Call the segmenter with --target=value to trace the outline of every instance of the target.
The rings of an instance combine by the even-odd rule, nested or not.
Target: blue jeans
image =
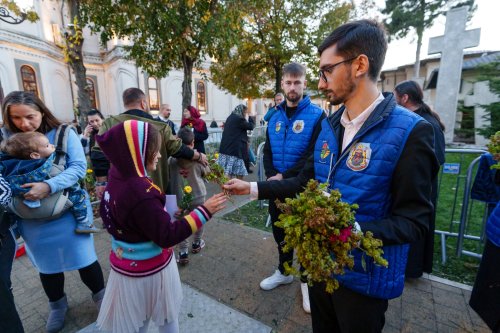
[[[16,247],[16,242],[11,230],[9,229],[2,235],[0,235],[1,242],[0,247],[0,332],[11,332],[13,333],[24,332],[21,322],[14,303],[13,295],[11,289],[11,282],[10,278]]]

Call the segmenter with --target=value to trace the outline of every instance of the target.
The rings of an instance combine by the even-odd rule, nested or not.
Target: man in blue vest
[[[306,83],[306,68],[299,63],[291,63],[284,66],[281,86],[285,96],[285,100],[276,106],[276,112],[269,118],[266,134],[266,142],[264,148],[264,167],[267,180],[280,180],[297,176],[314,149],[314,143],[319,134],[321,121],[325,118],[325,114],[321,108],[311,103],[310,97],[304,94]],[[292,266],[293,258],[293,252],[283,252],[285,234],[283,229],[274,225],[278,219],[280,212],[276,206],[275,201],[276,197],[283,201],[285,197],[280,195],[269,199],[269,213],[271,217],[273,236],[278,246],[279,260],[278,269],[269,277],[261,281],[260,286],[263,290],[270,290],[282,284],[287,284],[293,282],[293,276],[286,275],[285,264]],[[303,278],[301,285],[303,300],[303,307],[306,312],[310,313],[308,290],[305,278]]]
[[[321,132],[316,141],[313,155],[307,162],[299,176],[282,181],[249,183],[233,179],[224,187],[236,194],[250,193],[252,197],[261,199],[272,197],[278,193],[290,195],[301,190],[309,178],[314,178],[322,182],[328,182],[331,188],[340,190],[343,201],[360,204],[355,216],[363,231],[370,231],[384,243],[384,256],[388,261],[390,267],[384,268],[367,261],[364,269],[357,251],[351,252],[355,259],[355,266],[343,275],[334,277],[340,281],[340,287],[332,294],[326,293],[324,284],[316,283],[309,289],[313,332],[382,332],[389,299],[400,296],[404,286],[404,276],[409,244],[423,237],[428,229],[433,212],[431,200],[431,183],[439,167],[433,149],[434,143],[432,126],[421,117],[397,105],[393,94],[380,94],[376,84],[385,56],[387,45],[385,32],[379,24],[370,20],[361,20],[345,24],[337,28],[325,39],[319,49],[320,59],[319,82],[318,86],[325,94],[332,105],[344,104],[340,109],[322,122]]]

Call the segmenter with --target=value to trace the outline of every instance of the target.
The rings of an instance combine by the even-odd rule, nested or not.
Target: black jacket
[[[231,114],[226,120],[221,140],[219,152],[222,154],[230,156],[234,156],[238,158],[243,159],[245,150],[248,149],[248,142],[247,131],[253,129],[255,125],[252,121],[248,121],[244,118],[235,114]],[[253,118],[248,118],[250,120]]]

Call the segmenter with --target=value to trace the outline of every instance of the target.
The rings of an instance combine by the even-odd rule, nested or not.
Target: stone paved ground
[[[274,271],[277,259],[274,240],[271,233],[250,228],[216,218],[206,226],[205,238],[207,245],[200,254],[190,256],[191,262],[185,267],[179,267],[182,281],[196,290],[273,328],[273,332],[288,333],[312,333],[310,319],[302,310],[299,281],[266,292],[259,289],[259,281]],[[431,277],[409,282],[402,297],[390,301],[384,332],[489,332],[485,325],[467,304],[470,296],[470,287],[465,289],[436,281]],[[46,298],[35,270],[31,266],[29,259],[25,256],[15,261],[12,276],[15,300],[23,322],[26,332],[43,332],[48,311]],[[77,272],[71,272],[66,275],[66,290],[70,306],[64,332],[75,332],[91,324],[97,315],[88,290],[80,281]],[[106,232],[97,234],[95,244],[106,279],[110,270],[107,258],[109,251],[109,239]],[[236,205],[245,202],[245,197],[236,199]],[[201,323],[199,332],[205,332]],[[194,330],[182,333],[196,333]]]

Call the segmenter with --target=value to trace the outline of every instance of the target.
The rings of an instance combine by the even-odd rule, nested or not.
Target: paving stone
[[[435,319],[436,320],[435,314],[433,309],[426,308],[418,306],[412,305],[404,306],[407,304],[403,301],[402,314],[402,320],[404,325],[408,325],[412,327],[416,325],[427,328],[428,330],[432,331],[436,329]]]
[[[385,333],[400,333],[401,331],[399,324],[396,328],[396,326],[393,326],[386,322],[385,326],[384,327],[382,332]]]
[[[312,333],[312,327],[310,323],[307,325],[301,325],[294,321],[287,319],[286,319],[281,322],[280,323],[279,327],[276,332],[302,333]]]
[[[467,311],[458,311],[455,309],[448,306],[439,304],[435,304],[436,316],[436,323],[440,323],[455,328],[455,329],[472,331],[473,326],[470,320],[469,315]]]
[[[403,303],[407,303],[414,304],[420,307],[431,308],[432,310],[433,302],[433,294],[430,292],[424,291],[417,289],[409,288],[405,288],[401,297]]]
[[[434,288],[443,289],[443,290],[457,294],[462,294],[462,293],[461,289],[454,286],[447,285],[439,282],[433,281],[431,281],[431,283],[434,291]]]
[[[445,305],[452,308],[456,309],[459,311],[467,311],[467,303],[465,299],[463,294],[454,293],[444,289],[438,288],[434,288],[432,293],[434,298],[435,303]]]

